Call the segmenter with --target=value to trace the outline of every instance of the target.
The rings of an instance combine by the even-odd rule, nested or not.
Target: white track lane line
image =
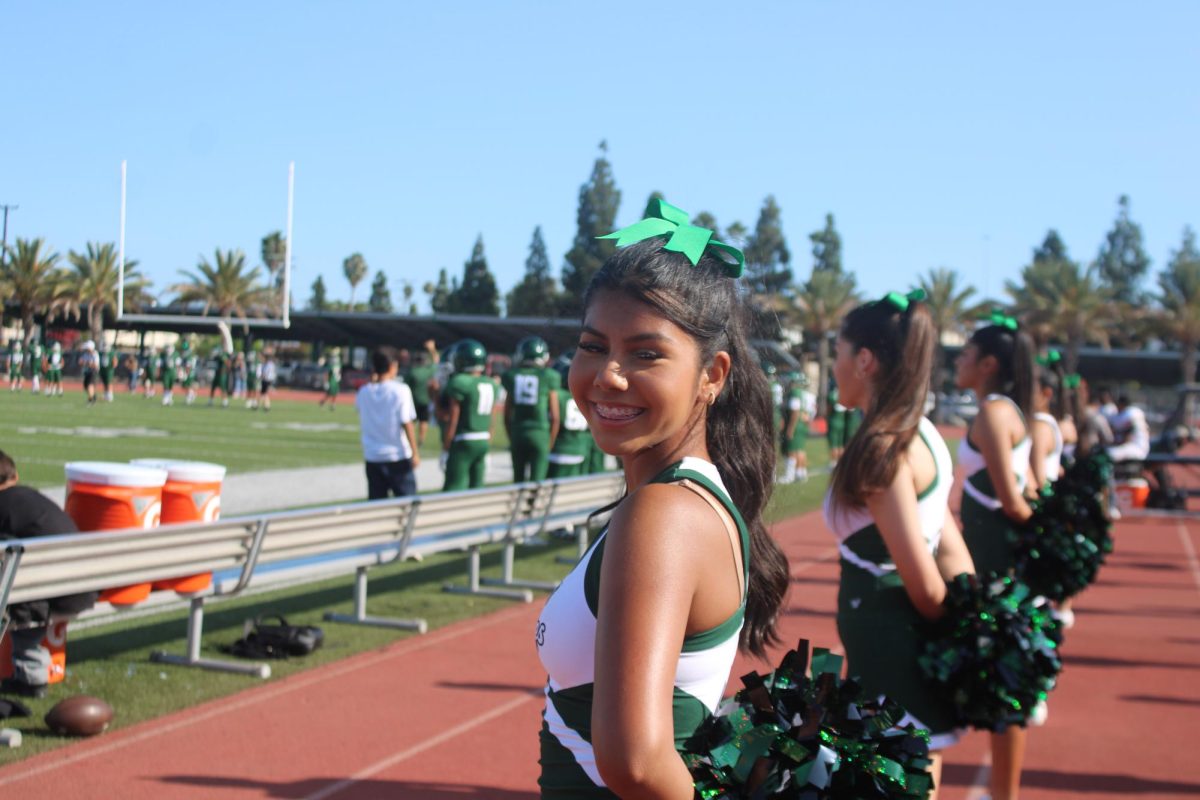
[[[965,800],[982,800],[988,796],[988,785],[990,781],[990,773],[991,757],[990,752],[985,752],[983,759],[973,779],[968,792],[965,797]],[[943,761],[943,772],[945,768],[945,764]]]
[[[315,793],[306,796],[303,800],[322,800],[377,774],[382,771],[411,758],[508,713],[520,706],[545,696],[541,690],[535,693],[526,694],[512,699],[477,718],[451,728],[419,745],[414,746],[381,760],[361,770],[350,777],[339,781]]]

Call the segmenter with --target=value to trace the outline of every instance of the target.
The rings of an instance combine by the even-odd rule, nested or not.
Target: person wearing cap
[[[360,417],[361,444],[363,449],[368,487],[368,499],[375,500],[417,494],[415,471],[420,462],[414,425],[416,414],[411,390],[404,382],[396,380],[398,368],[394,350],[381,346],[372,353],[372,374],[369,382],[360,387],[354,403]]]
[[[13,676],[0,683],[0,692],[28,697],[46,696],[51,662],[50,652],[42,645],[52,615],[73,615],[90,608],[98,598],[98,591],[47,600],[10,604],[7,611],[12,639]],[[31,487],[19,485],[19,474],[12,458],[0,450],[0,540],[29,538],[78,532],[77,527],[70,517],[52,501]]]
[[[96,402],[96,389],[95,385],[100,366],[100,362],[96,352],[95,345],[92,340],[87,340],[83,344],[79,362],[82,372],[82,383],[87,396],[87,402],[89,406]]]

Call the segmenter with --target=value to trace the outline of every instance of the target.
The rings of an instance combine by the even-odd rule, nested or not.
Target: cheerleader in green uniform
[[[959,446],[958,464],[963,476],[961,515],[963,535],[978,571],[1012,572],[1015,556],[1008,535],[1013,524],[1026,521],[1033,514],[1025,493],[1034,491],[1030,480],[1031,439],[1026,421],[1032,412],[1034,375],[1033,345],[1029,337],[1018,329],[1016,320],[998,313],[993,315],[993,323],[976,331],[956,359],[956,385],[961,390],[971,389],[979,399],[979,411]],[[992,733],[991,797],[995,800],[1014,800],[1018,794],[1026,734],[1023,726],[1010,726]]]
[[[837,342],[834,369],[842,404],[865,412],[862,428],[835,469],[825,504],[825,520],[839,542],[841,560],[837,620],[839,635],[847,653],[848,675],[857,678],[868,693],[885,696],[901,704],[909,714],[897,724],[913,724],[930,732],[935,790],[940,778],[940,750],[958,740],[953,703],[923,678],[918,666],[920,622],[941,617],[948,578],[973,571],[972,561],[947,505],[952,483],[952,460],[944,441],[922,411],[936,350],[936,333],[921,291],[907,296],[892,292],[882,300],[862,305],[846,316]]]

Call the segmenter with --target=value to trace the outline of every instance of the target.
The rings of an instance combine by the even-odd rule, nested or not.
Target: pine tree
[[[831,271],[840,274],[843,270],[841,248],[841,239],[835,227],[834,216],[827,212],[825,226],[822,230],[811,233],[809,237],[813,244],[812,251],[814,259],[814,271]]]
[[[708,229],[714,232],[714,239],[722,240],[718,223],[714,215],[707,211],[701,211],[695,215],[691,222],[695,226]]]
[[[429,296],[430,308],[433,313],[448,313],[450,310],[451,288],[446,269],[440,268],[437,283],[427,282],[423,287],[423,291]]]
[[[308,302],[308,309],[313,311],[322,312],[326,310],[328,306],[326,287],[323,280],[323,276],[318,276],[311,286],[312,294]]]
[[[1101,279],[1112,291],[1116,301],[1132,304],[1139,304],[1144,297],[1139,284],[1149,269],[1151,261],[1144,249],[1142,231],[1139,225],[1131,220],[1129,214],[1130,201],[1127,195],[1121,195],[1118,200],[1118,214],[1099,251],[1097,262]]]
[[[761,295],[774,295],[783,292],[792,282],[792,273],[789,267],[790,255],[783,232],[780,210],[773,196],[768,195],[761,210],[754,232],[749,238],[744,249],[746,260],[746,274],[751,292]]]
[[[387,278],[383,271],[379,270],[372,282],[371,291],[368,302],[368,309],[373,312],[386,313],[392,313],[393,308],[390,291],[387,285]]]
[[[499,316],[499,295],[494,277],[489,271],[485,254],[483,240],[481,234],[475,242],[470,259],[464,265],[463,278],[461,284],[452,288],[450,299],[450,310],[455,313],[488,315]]]
[[[540,226],[534,229],[528,257],[525,266],[525,275],[507,296],[506,307],[508,316],[522,316],[545,317],[553,316],[556,312],[558,295],[554,279],[550,273],[550,264]]]
[[[562,274],[563,294],[561,298],[561,308],[566,313],[577,314],[581,311],[583,295],[593,276],[616,248],[612,240],[600,240],[595,238],[613,232],[621,195],[615,184],[610,163],[606,159],[607,145],[602,141],[600,145],[600,154],[594,163],[592,172],[587,182],[580,187],[577,217],[577,232],[571,248],[564,257],[566,262]]]

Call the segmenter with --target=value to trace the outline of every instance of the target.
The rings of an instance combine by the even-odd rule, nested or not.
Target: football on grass
[[[113,708],[102,700],[92,696],[78,695],[64,699],[51,708],[44,717],[45,722],[52,732],[59,735],[72,736],[92,736],[103,732],[108,727],[114,716]]]

